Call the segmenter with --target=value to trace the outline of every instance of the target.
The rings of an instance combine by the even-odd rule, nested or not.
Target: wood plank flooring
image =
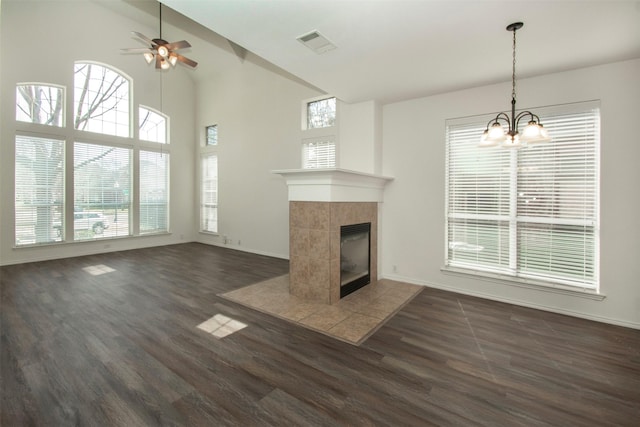
[[[222,293],[287,273],[288,261],[193,243],[1,267],[1,331],[0,340],[1,426],[271,426],[371,426],[485,425],[490,426],[636,426],[640,417],[640,331],[578,319],[426,288],[359,348],[217,297]],[[195,327],[218,313],[250,325],[220,340]]]

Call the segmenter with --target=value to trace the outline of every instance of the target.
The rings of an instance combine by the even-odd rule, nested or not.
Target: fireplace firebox
[[[371,265],[371,223],[363,223],[359,224],[345,225],[340,227],[340,299],[370,283],[371,279],[370,271]]]

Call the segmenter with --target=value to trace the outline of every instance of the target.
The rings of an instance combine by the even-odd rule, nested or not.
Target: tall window
[[[447,121],[447,202],[446,206],[447,232],[447,252],[446,265],[476,271],[512,276],[520,280],[537,280],[543,282],[598,290],[598,276],[599,108],[594,102],[537,111],[553,139],[550,143],[534,145],[518,150],[478,147],[479,138],[489,119],[480,118]]]
[[[125,193],[131,186],[131,164],[132,150],[130,149],[83,143],[74,143],[74,240],[82,240],[105,237],[129,236],[131,230],[129,226],[130,210],[129,198],[125,197]]]
[[[56,242],[63,239],[64,175],[64,141],[48,138],[17,136],[15,143],[15,242],[17,246],[30,244]]]
[[[151,233],[164,232],[168,230],[168,175],[169,155],[158,152],[144,151],[140,150],[140,234],[146,234]]]
[[[332,168],[336,167],[336,133],[335,129],[336,121],[336,97],[311,100],[305,103],[305,109],[302,116],[306,119],[304,124],[302,146],[302,168],[306,169],[317,168]]]
[[[201,206],[200,213],[201,223],[200,225],[201,231],[214,233],[218,232],[218,159],[216,154],[203,154],[201,162]]]

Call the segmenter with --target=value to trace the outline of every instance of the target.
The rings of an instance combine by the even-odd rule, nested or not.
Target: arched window
[[[130,138],[130,79],[118,71],[96,63],[86,62],[76,62],[74,66],[74,129]]]

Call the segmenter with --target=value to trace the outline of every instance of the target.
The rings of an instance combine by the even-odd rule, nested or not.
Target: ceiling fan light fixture
[[[165,58],[168,56],[169,52],[168,48],[166,46],[162,45],[159,45],[157,49],[159,55]]]
[[[171,66],[175,66],[178,60],[178,56],[172,53],[169,57],[168,60],[171,65]]]
[[[154,57],[153,53],[149,52],[144,52],[146,53],[143,53],[144,58],[149,65],[154,59]]]
[[[160,64],[160,68],[163,70],[166,70],[170,68],[170,63],[164,58],[163,57]]]

